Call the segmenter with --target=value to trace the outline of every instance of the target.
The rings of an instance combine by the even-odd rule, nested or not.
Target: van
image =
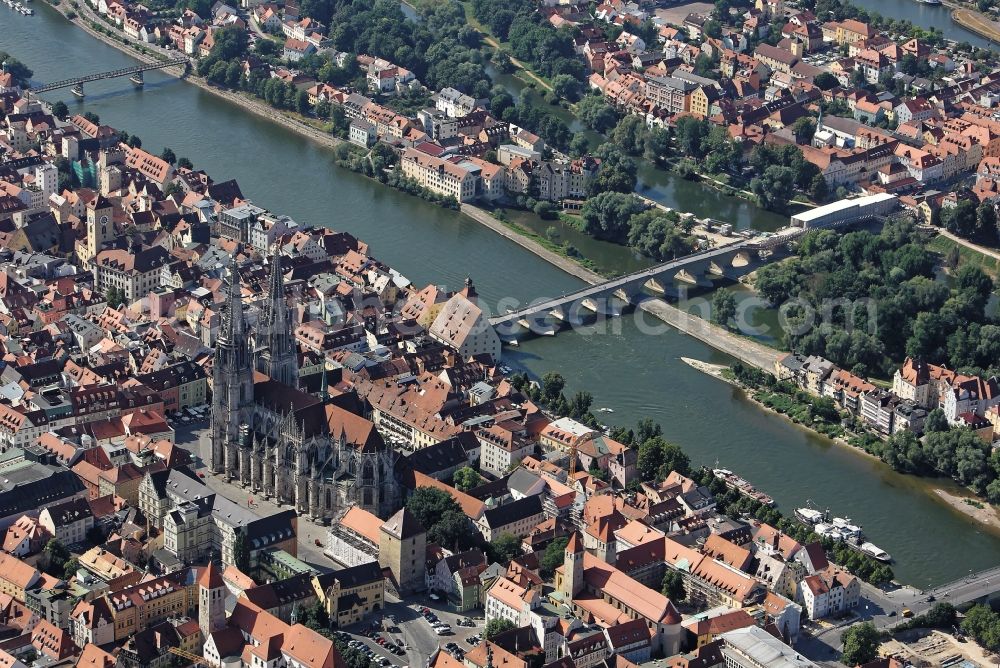
[[[904,608],[901,613],[904,618],[909,618],[913,617],[913,613],[910,609],[906,608]]]

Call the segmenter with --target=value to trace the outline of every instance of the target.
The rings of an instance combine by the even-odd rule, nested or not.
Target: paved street
[[[203,482],[212,490],[250,508],[260,516],[267,516],[291,507],[287,505],[280,506],[252,493],[238,484],[232,484],[212,474],[207,467],[210,457],[210,444],[208,424],[206,420],[191,424],[175,424],[177,444],[192,453],[195,460],[193,467],[196,473],[203,474]],[[298,558],[324,572],[338,568],[337,563],[324,555],[322,545],[326,544],[327,527],[314,523],[305,517],[300,517],[298,523]],[[321,546],[316,545],[317,539]]]

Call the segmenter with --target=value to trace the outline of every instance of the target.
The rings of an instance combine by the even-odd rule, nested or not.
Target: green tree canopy
[[[480,474],[474,469],[468,466],[466,466],[457,470],[453,475],[453,480],[455,487],[459,490],[464,492],[474,488],[481,484],[484,480]]]
[[[511,621],[505,618],[495,618],[487,622],[483,635],[485,639],[489,640],[500,634],[513,629],[516,628],[515,624]]]
[[[848,666],[856,666],[874,660],[878,655],[878,647],[880,643],[878,631],[871,622],[865,622],[851,627],[842,634],[843,648],[841,658],[841,662]]]

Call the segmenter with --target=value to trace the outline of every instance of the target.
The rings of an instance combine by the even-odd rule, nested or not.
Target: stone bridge
[[[523,308],[492,318],[490,322],[504,341],[510,343],[529,332],[538,335],[553,335],[564,325],[582,325],[585,317],[620,315],[620,302],[634,306],[651,292],[663,295],[670,295],[675,292],[674,283],[679,282],[708,287],[712,285],[711,278],[718,277],[735,280],[753,271],[782,253],[783,247],[798,234],[792,232],[761,239],[742,240],[702,251],[554,298],[537,300]]]

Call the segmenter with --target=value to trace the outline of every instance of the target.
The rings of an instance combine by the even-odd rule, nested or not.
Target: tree
[[[521,540],[512,534],[505,532],[493,540],[488,547],[491,555],[491,560],[503,565],[509,564],[513,559],[522,554],[521,544]]]
[[[543,401],[548,404],[554,403],[560,396],[565,386],[565,380],[562,375],[556,372],[548,372],[541,378],[542,397]]]
[[[760,205],[764,208],[776,211],[784,211],[794,192],[795,173],[791,168],[782,166],[773,165],[766,168],[761,176],[753,178],[750,185],[750,190],[757,198]]]
[[[679,571],[668,568],[663,578],[661,589],[663,595],[670,599],[675,604],[682,601],[686,598],[686,593],[684,587],[683,577]]]
[[[515,624],[511,621],[505,618],[495,618],[487,622],[483,635],[485,639],[489,640],[500,634],[513,629],[516,628]]]
[[[66,563],[70,560],[71,554],[61,541],[55,538],[51,538],[47,543],[44,549],[44,553],[47,564],[45,572],[58,577],[63,577]]]
[[[453,474],[453,481],[456,488],[461,491],[465,492],[478,486],[482,483],[483,479],[477,471],[470,467],[466,466],[459,469]]]
[[[936,408],[929,412],[925,420],[924,429],[925,433],[947,432],[950,427],[944,412],[941,408]]]
[[[635,163],[623,150],[611,143],[605,143],[597,148],[594,154],[602,160],[597,175],[588,182],[588,196],[592,197],[598,194],[606,192],[617,192],[627,194],[633,193],[636,182],[637,168]]]
[[[816,121],[808,116],[802,116],[795,121],[792,126],[792,131],[798,144],[806,144],[810,143],[816,130]]]
[[[180,157],[177,162],[177,166],[180,168],[189,169],[193,169],[193,164],[191,160],[186,157]]]
[[[177,158],[173,150],[166,146],[159,157],[172,165],[177,162]]]
[[[233,551],[233,563],[240,570],[245,572],[249,570],[250,566],[250,550],[245,528],[237,528],[234,536]]]
[[[297,112],[302,115],[308,115],[312,109],[309,100],[308,94],[305,90],[301,90],[296,94],[295,103],[295,107]]]
[[[645,209],[646,205],[634,195],[617,192],[603,192],[587,199],[582,208],[580,220],[583,231],[599,239],[621,242],[625,240],[629,232],[629,223],[631,218]]]
[[[649,132],[644,120],[639,116],[631,114],[620,120],[610,135],[611,141],[629,155],[638,156],[644,154],[645,142]]]
[[[841,662],[848,666],[856,666],[873,660],[878,657],[879,633],[872,622],[865,622],[853,626],[842,634],[843,649],[841,657]]]
[[[590,150],[589,141],[585,134],[581,132],[574,135],[574,136],[570,143],[569,149],[571,154],[577,157],[585,155]]]
[[[703,156],[703,150],[702,143],[709,133],[709,126],[707,121],[702,121],[692,116],[684,116],[676,121],[674,132],[677,144],[683,153],[694,158],[699,158]]]
[[[598,132],[604,133],[613,128],[618,121],[619,115],[617,111],[605,101],[602,95],[587,95],[576,104],[576,113],[579,119],[588,127]]]
[[[824,202],[829,196],[829,188],[826,179],[821,172],[812,177],[809,189],[810,198],[815,202],[820,203]]]
[[[52,106],[52,114],[60,120],[65,120],[68,116],[69,113],[67,105],[61,100],[56,102]]]
[[[551,577],[557,567],[563,564],[565,560],[564,552],[569,539],[562,537],[554,540],[547,546],[539,560],[540,575],[545,578]]]
[[[64,565],[62,575],[63,579],[68,580],[77,574],[76,573],[80,566],[78,558],[73,557],[67,560]]]
[[[116,309],[125,301],[126,297],[123,289],[111,286],[106,290],[106,300],[109,306]]]
[[[456,550],[461,545],[468,545],[475,532],[468,516],[461,510],[449,510],[434,521],[427,529],[427,540],[450,550]]]
[[[330,620],[329,615],[323,604],[318,599],[308,607],[304,609],[300,620],[303,625],[312,630],[318,632],[329,629]]]
[[[640,444],[638,453],[637,468],[642,480],[658,482],[664,480],[673,470],[685,476],[690,472],[690,460],[680,447],[667,441],[660,436],[652,436]]]
[[[838,81],[832,73],[824,71],[817,75],[814,79],[814,84],[822,90],[828,90],[839,85]]]
[[[957,617],[957,612],[955,608],[951,603],[943,602],[937,602],[924,616],[927,625],[934,628],[950,629],[955,625]]]
[[[406,507],[420,523],[427,530],[448,512],[461,512],[461,508],[451,495],[445,491],[431,487],[417,487],[406,502]]]
[[[33,71],[17,59],[12,57],[5,52],[0,51],[0,62],[7,73],[11,74],[16,84],[21,87],[27,87],[30,79],[33,75]]]
[[[573,102],[579,99],[581,87],[580,81],[571,75],[565,74],[561,74],[553,77],[552,82],[553,92],[559,97]]]
[[[953,207],[943,208],[940,215],[942,224],[946,229],[954,234],[964,237],[970,237],[975,233],[977,221],[977,208],[975,202],[969,199],[963,200]]]
[[[737,310],[737,305],[735,296],[729,289],[721,288],[714,293],[712,301],[712,320],[728,329],[730,321],[736,316]]]

